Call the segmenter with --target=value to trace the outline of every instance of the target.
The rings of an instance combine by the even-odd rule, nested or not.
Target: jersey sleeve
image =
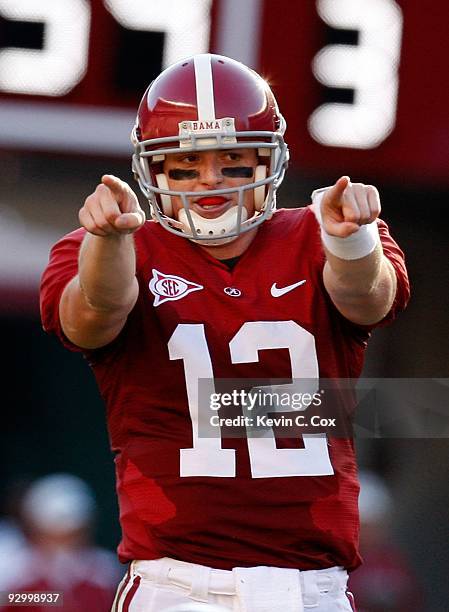
[[[41,318],[44,330],[49,333],[54,333],[67,348],[74,351],[83,351],[67,339],[62,329],[59,316],[59,305],[62,293],[68,283],[78,272],[78,258],[80,246],[85,234],[85,230],[78,229],[58,241],[52,249],[50,255],[49,263],[42,276],[40,291],[40,304]]]
[[[384,221],[379,219],[378,224],[379,232],[384,254],[390,262],[395,270],[397,281],[396,295],[389,313],[379,322],[374,326],[383,326],[393,321],[397,315],[406,307],[410,297],[410,286],[403,252],[395,241],[391,236],[387,225]]]
[[[370,336],[371,332],[376,328],[385,326],[393,322],[397,315],[406,307],[410,297],[410,286],[405,261],[405,257],[403,252],[390,234],[388,226],[383,220],[379,219],[377,221],[380,239],[382,244],[383,252],[392,265],[396,273],[397,283],[396,294],[394,300],[390,309],[386,316],[375,324],[363,325],[352,322],[341,314],[333,303],[324,286],[324,283],[321,277],[322,287],[327,297],[330,311],[335,320],[339,322],[344,331],[352,337],[359,343],[365,346]],[[323,251],[323,257],[320,265],[324,266],[325,259]]]

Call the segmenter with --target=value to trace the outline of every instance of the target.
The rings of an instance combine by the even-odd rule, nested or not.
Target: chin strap
[[[212,241],[219,245],[233,240],[237,237],[233,236],[227,239],[221,237],[223,234],[234,231],[237,225],[238,207],[234,206],[219,217],[212,219],[205,218],[191,210],[189,211],[195,230],[196,235],[203,237],[210,237],[210,240],[203,240],[197,241],[201,244],[205,244],[212,245]],[[186,231],[191,233],[191,227],[189,223],[187,212],[185,209],[181,209],[178,214],[178,220]],[[247,220],[247,213],[246,208],[242,207],[241,223]]]

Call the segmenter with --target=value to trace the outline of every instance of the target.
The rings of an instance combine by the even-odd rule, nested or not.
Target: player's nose
[[[200,170],[200,179],[201,183],[209,188],[215,188],[223,182],[223,178],[222,169],[218,160],[212,157],[203,160]]]

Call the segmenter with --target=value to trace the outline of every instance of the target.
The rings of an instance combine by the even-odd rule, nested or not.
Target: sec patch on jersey
[[[155,297],[153,305],[156,307],[167,301],[171,301],[178,300],[186,296],[191,292],[205,289],[202,285],[197,284],[175,275],[165,274],[153,268],[153,277],[148,285],[151,292]]]

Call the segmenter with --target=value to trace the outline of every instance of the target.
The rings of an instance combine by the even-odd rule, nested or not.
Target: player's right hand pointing
[[[132,233],[139,229],[145,222],[145,214],[139,204],[137,197],[127,183],[112,175],[104,175],[101,182],[92,194],[87,197],[83,206],[79,212],[79,219],[82,226],[89,232],[97,236],[107,236],[113,234],[121,234]]]

